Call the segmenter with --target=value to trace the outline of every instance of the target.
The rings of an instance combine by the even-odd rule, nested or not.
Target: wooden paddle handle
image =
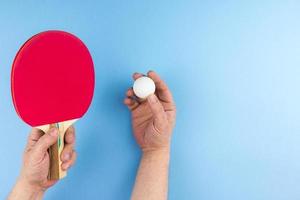
[[[61,159],[61,154],[64,147],[64,137],[66,130],[63,123],[58,123],[54,124],[51,124],[49,128],[56,127],[59,131],[58,139],[56,143],[51,146],[48,151],[49,152],[50,162],[50,166],[49,170],[48,179],[53,180],[61,179],[62,178],[66,176],[66,171],[62,170],[61,167],[62,162]]]
[[[50,180],[54,180],[61,179],[65,177],[67,173],[61,169],[61,165],[62,163],[61,158],[61,154],[63,150],[64,146],[64,137],[66,130],[78,119],[72,119],[74,120],[70,120],[53,124],[48,125],[44,125],[36,127],[37,128],[41,129],[45,133],[49,131],[52,127],[56,127],[57,128],[59,132],[59,136],[57,142],[51,146],[48,150],[49,155],[50,159],[50,165],[49,169],[48,178]]]

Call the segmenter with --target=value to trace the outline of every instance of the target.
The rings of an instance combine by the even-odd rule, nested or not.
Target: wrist
[[[32,184],[24,177],[20,177],[17,182],[16,187],[23,191],[29,196],[34,196],[36,197],[41,196],[43,195],[45,191],[46,190],[41,187],[33,184]]]
[[[159,159],[169,158],[170,152],[170,146],[166,146],[166,147],[157,148],[153,149],[143,149],[143,153],[142,156],[145,157],[155,157]]]
[[[8,198],[8,200],[38,200],[42,199],[44,192],[44,191],[42,188],[36,187],[31,184],[22,177],[20,177],[17,181],[11,193]]]
[[[170,144],[168,144],[168,145],[160,147],[148,147],[142,148],[143,155],[144,154],[169,154],[170,152]]]

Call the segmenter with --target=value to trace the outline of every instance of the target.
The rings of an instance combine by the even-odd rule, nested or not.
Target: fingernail
[[[70,153],[66,153],[64,156],[64,159],[65,161],[69,160],[71,156],[70,157]]]
[[[154,94],[150,94],[152,95],[148,96],[148,99],[150,103],[155,103],[157,99],[156,98]]]
[[[50,131],[50,135],[55,137],[56,135],[57,137],[58,132],[56,128],[52,128]]]

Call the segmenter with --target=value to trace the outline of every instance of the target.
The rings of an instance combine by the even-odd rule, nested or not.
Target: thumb
[[[51,128],[48,132],[43,135],[37,142],[34,148],[33,149],[33,153],[35,157],[43,157],[46,152],[51,145],[55,144],[58,138],[58,130],[55,128]]]
[[[147,98],[148,102],[148,104],[154,117],[154,125],[159,131],[163,131],[163,128],[165,125],[167,118],[165,111],[163,106],[155,94],[152,94]]]

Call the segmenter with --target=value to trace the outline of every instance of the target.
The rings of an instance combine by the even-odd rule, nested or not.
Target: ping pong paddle
[[[81,40],[68,32],[54,31],[46,31],[35,35],[25,42],[18,52],[13,62],[11,76],[11,87],[12,97],[15,109],[22,120],[31,126],[38,128],[46,133],[51,127],[57,127],[59,131],[59,136],[57,142],[49,148],[50,162],[50,166],[48,178],[52,180],[63,178],[67,173],[61,169],[61,162],[60,155],[64,146],[64,136],[65,132],[73,123],[84,115],[88,108],[92,100],[94,89],[94,68],[92,58],[87,48]]]

